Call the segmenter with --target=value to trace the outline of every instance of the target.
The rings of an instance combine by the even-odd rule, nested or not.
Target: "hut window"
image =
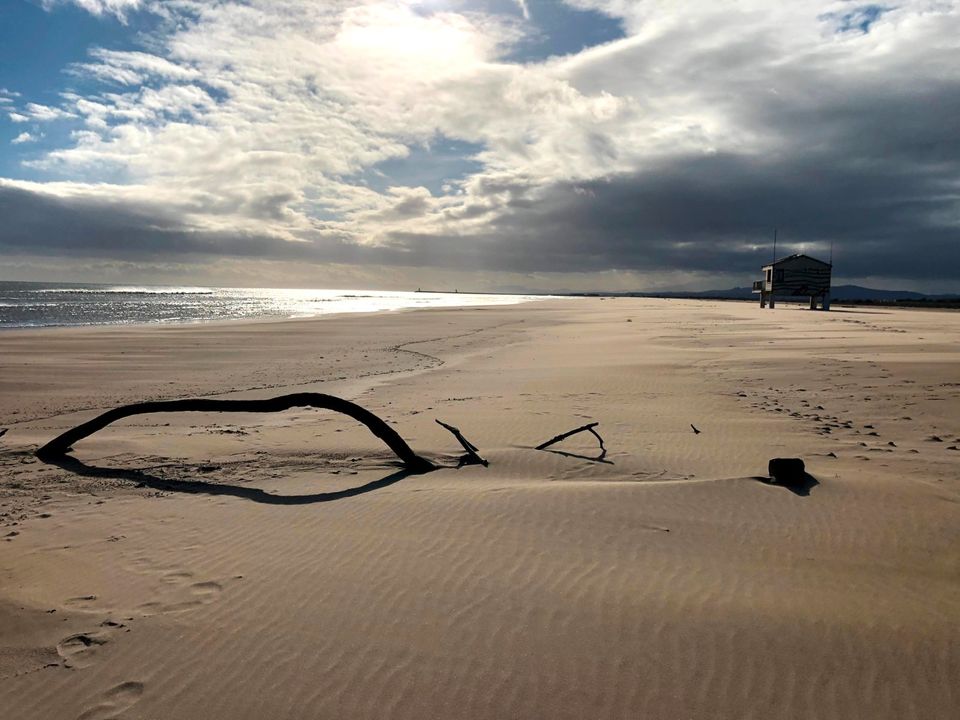
[[[772,270],[768,268],[766,271],[766,283],[770,283],[772,279]]]

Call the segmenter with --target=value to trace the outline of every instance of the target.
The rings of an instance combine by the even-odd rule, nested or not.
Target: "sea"
[[[228,320],[280,318],[306,318],[338,313],[358,313],[419,308],[514,304],[545,297],[532,295],[487,294],[452,292],[421,292],[321,289],[236,288],[17,282],[0,281],[0,329],[49,327],[173,323],[194,323]]]

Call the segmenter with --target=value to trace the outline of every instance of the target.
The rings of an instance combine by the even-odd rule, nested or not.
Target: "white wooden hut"
[[[829,310],[832,264],[803,254],[794,254],[762,267],[764,278],[753,283],[753,292],[760,294],[760,308],[766,307],[768,300],[770,309],[775,308],[775,298],[809,297],[810,309],[816,309],[818,302],[823,310]]]

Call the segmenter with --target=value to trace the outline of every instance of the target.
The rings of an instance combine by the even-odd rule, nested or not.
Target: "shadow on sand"
[[[835,306],[831,306],[830,313],[863,314],[867,314],[888,315],[893,313],[891,311],[873,310],[862,310],[854,308],[852,309],[840,309]]]
[[[89,465],[71,456],[66,455],[44,461],[60,468],[82,476],[125,480],[157,490],[193,494],[237,497],[259,503],[277,505],[300,505],[335,501],[360,495],[390,486],[411,475],[419,474],[402,468],[384,477],[356,487],[331,492],[300,495],[277,495],[255,488],[225,484],[212,483],[198,480],[173,480],[157,477],[141,470],[112,468]]]
[[[803,478],[800,482],[787,485],[775,482],[772,478],[761,476],[754,476],[753,479],[764,484],[785,489],[799,496],[804,497],[809,496],[813,488],[819,485],[819,481],[813,476],[808,473],[804,473]]]
[[[567,457],[605,464],[614,465],[612,461],[605,459],[607,452],[605,448],[597,456],[590,456],[558,450],[547,449],[543,451]]]

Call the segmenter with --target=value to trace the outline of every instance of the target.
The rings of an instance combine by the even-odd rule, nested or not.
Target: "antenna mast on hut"
[[[776,256],[777,234],[778,231],[776,227],[774,230],[773,251],[772,263],[776,263],[777,258]]]

